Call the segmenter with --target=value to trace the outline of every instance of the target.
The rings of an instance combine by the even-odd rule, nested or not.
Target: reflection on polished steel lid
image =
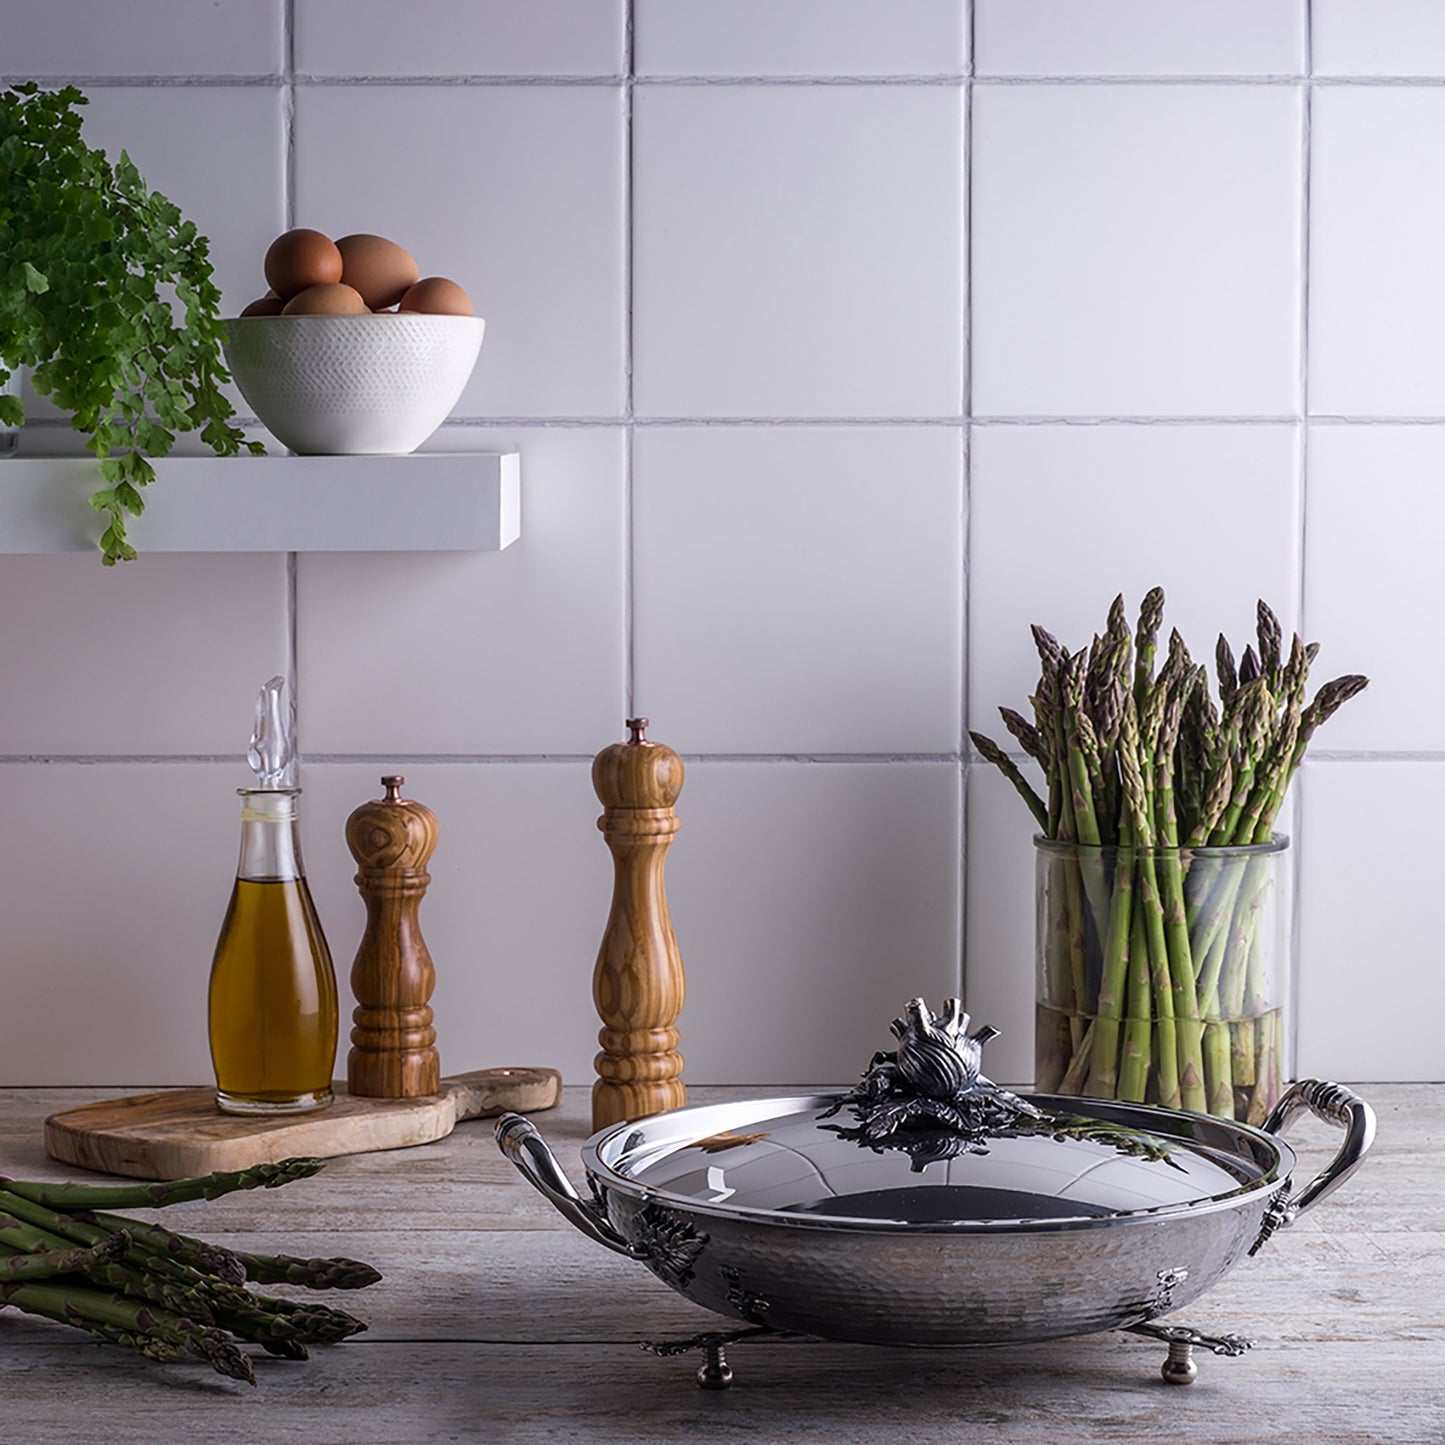
[[[1271,1178],[1278,1157],[1253,1130],[1152,1109],[1032,1096],[1039,1115],[971,1140],[917,1129],[882,1145],[857,1137],[846,1116],[829,1116],[838,1094],[688,1109],[620,1128],[598,1142],[598,1159],[608,1170],[646,1190],[722,1211],[760,1211],[802,1218],[907,1224],[997,1223],[1113,1217],[1186,1207],[1239,1194]]]

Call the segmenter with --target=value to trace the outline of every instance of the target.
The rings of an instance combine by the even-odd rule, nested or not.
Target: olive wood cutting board
[[[289,1116],[255,1117],[223,1114],[216,1106],[214,1087],[177,1089],[87,1104],[53,1114],[44,1122],[45,1150],[54,1159],[92,1171],[165,1181],[243,1168],[299,1156],[324,1158],[424,1144],[443,1138],[462,1120],[498,1115],[508,1111],[531,1112],[555,1107],[561,1096],[561,1074],[549,1068],[495,1068],[443,1078],[439,1094],[400,1100],[352,1096],[338,1081],[334,1101],[326,1110]]]

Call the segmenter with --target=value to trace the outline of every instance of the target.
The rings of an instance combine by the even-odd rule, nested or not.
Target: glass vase
[[[1286,1074],[1284,1013],[1290,954],[1289,839],[1277,834],[1269,844],[1238,847],[1153,849],[1093,847],[1036,837],[1036,985],[1035,1084],[1040,1092],[1149,1103],[1259,1124],[1278,1100]]]

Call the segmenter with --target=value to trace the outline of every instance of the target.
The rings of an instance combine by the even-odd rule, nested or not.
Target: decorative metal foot
[[[706,1346],[706,1359],[697,1372],[697,1381],[700,1388],[707,1390],[722,1390],[731,1386],[733,1379],[733,1372],[727,1363],[723,1347],[720,1343]]]
[[[1188,1385],[1193,1383],[1199,1372],[1193,1357],[1195,1346],[1208,1349],[1216,1355],[1238,1357],[1254,1346],[1254,1340],[1238,1335],[1208,1336],[1187,1326],[1143,1322],[1125,1328],[1126,1332],[1162,1341],[1168,1345],[1168,1355],[1160,1370],[1164,1382],[1175,1385]]]
[[[1177,1385],[1188,1385],[1193,1383],[1198,1373],[1198,1368],[1193,1358],[1192,1344],[1181,1340],[1175,1340],[1169,1344],[1167,1357],[1161,1368],[1161,1376],[1166,1383]]]
[[[726,1332],[709,1332],[678,1340],[642,1342],[641,1349],[661,1357],[671,1357],[699,1350],[705,1351],[705,1358],[696,1375],[698,1387],[709,1390],[727,1389],[733,1381],[734,1373],[726,1360],[725,1347],[740,1341],[762,1339],[799,1339],[804,1337],[792,1332],[775,1330],[767,1326],[755,1326]]]

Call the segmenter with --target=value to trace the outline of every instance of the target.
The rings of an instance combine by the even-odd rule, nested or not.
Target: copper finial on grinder
[[[594,1000],[604,1027],[600,1031],[592,1104],[593,1130],[683,1106],[686,1097],[676,1021],[686,996],[683,964],[669,915],[664,886],[664,857],[680,824],[673,807],[683,785],[684,765],[675,750],[644,738],[647,717],[628,718],[629,740],[606,747],[594,759],[591,780],[605,811],[597,822],[614,857],[614,896],[593,975]]]

